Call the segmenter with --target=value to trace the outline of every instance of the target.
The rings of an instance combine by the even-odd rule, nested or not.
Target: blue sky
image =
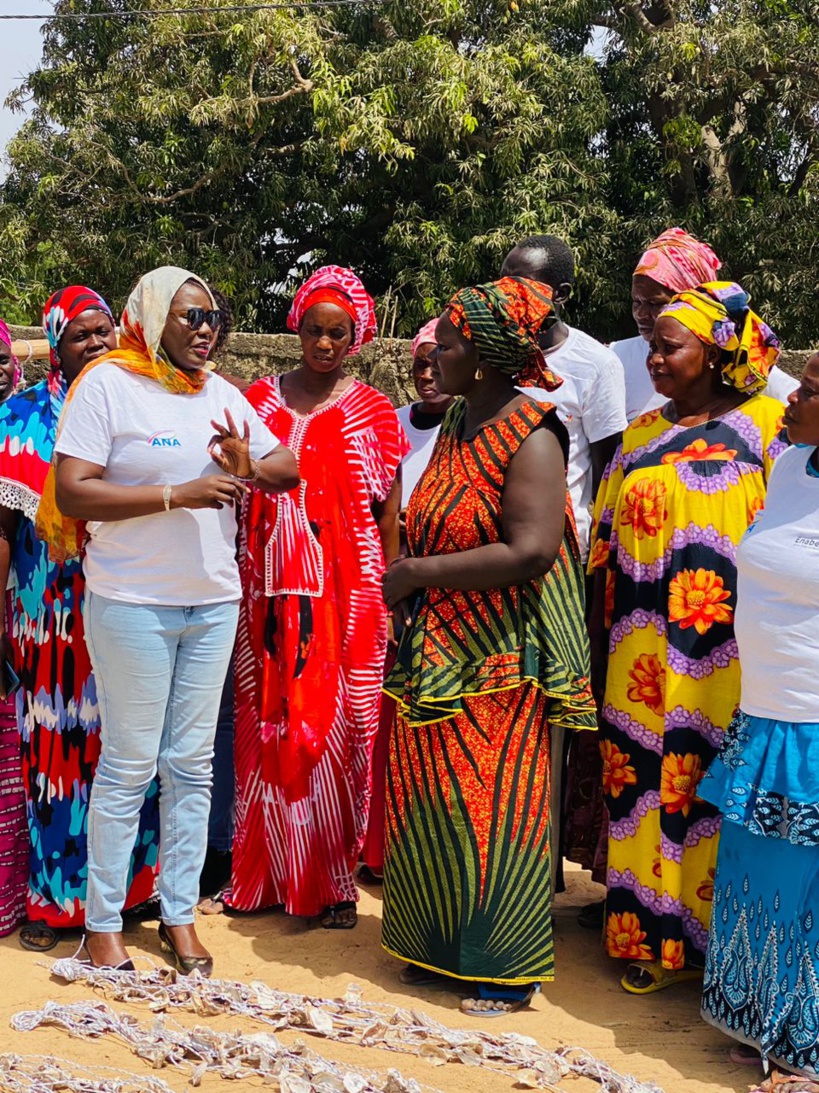
[[[7,143],[22,123],[22,116],[11,112],[3,104],[8,93],[21,82],[23,77],[37,65],[41,55],[42,41],[39,22],[28,21],[0,21],[0,148],[4,151]],[[44,0],[0,0],[0,14],[24,14],[50,10],[51,4]],[[5,175],[5,166],[0,168]]]

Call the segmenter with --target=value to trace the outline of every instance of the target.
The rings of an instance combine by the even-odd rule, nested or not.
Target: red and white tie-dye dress
[[[371,752],[377,730],[388,621],[380,592],[385,560],[372,505],[386,499],[408,445],[392,405],[384,395],[355,380],[332,404],[302,416],[286,406],[277,377],[257,381],[248,392],[249,400],[274,434],[292,449],[299,463],[301,485],[286,494],[273,496],[254,491],[243,516],[240,552],[243,592],[236,655],[236,826],[230,906],[243,911],[283,904],[288,913],[309,917],[358,895],[352,876],[366,831],[369,805]]]

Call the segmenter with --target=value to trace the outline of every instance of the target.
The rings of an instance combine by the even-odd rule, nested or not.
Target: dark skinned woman
[[[43,311],[43,328],[50,345],[51,366],[48,378],[9,399],[0,410],[0,583],[5,589],[9,573],[13,571],[12,633],[3,640],[21,682],[17,703],[30,843],[28,922],[21,930],[21,945],[36,951],[51,948],[64,928],[81,927],[84,920],[87,874],[87,818],[89,794],[100,749],[100,718],[97,691],[84,638],[86,608],[84,571],[79,558],[51,560],[46,544],[35,534],[34,519],[50,465],[60,417],[69,390],[84,367],[116,346],[118,338],[109,306],[95,291],[82,286],[68,286],[53,294]],[[151,897],[156,869],[156,799],[146,803],[139,843],[132,860],[133,881],[127,897],[129,906]]]
[[[18,730],[15,694],[7,694],[4,700],[0,700],[0,937],[10,933],[26,917],[26,897],[29,867],[28,836],[26,817],[26,798],[22,779],[20,737]],[[0,403],[6,402],[15,392],[22,378],[22,371],[18,360],[12,350],[12,339],[8,326],[0,319]],[[6,626],[11,625],[11,592],[6,595],[5,616]],[[4,690],[12,681],[4,664],[2,685]]]
[[[643,412],[660,407],[663,403],[662,395],[653,388],[647,366],[648,350],[656,318],[675,294],[715,280],[722,264],[710,246],[678,227],[672,227],[653,240],[639,260],[632,276],[631,296],[633,317],[639,332],[638,336],[613,343],[611,347],[623,363],[625,376],[627,418],[632,420]],[[784,403],[788,395],[797,385],[795,379],[774,365],[769,373],[764,393]]]
[[[193,922],[200,875],[206,849],[214,734],[221,692],[233,645],[241,590],[235,558],[236,502],[246,495],[250,480],[262,492],[289,488],[297,479],[295,460],[273,437],[234,387],[208,371],[220,317],[206,283],[184,269],[164,266],[141,278],[122,315],[120,347],[88,367],[69,395],[56,444],[55,494],[45,488],[36,524],[56,557],[74,556],[87,536],[85,566],[88,594],[86,637],[101,701],[102,747],[90,805],[86,944],[91,963],[131,969],[121,930],[131,851],[137,839],[139,812],[156,772],[160,780],[160,942],[180,971],[210,974],[213,961],[197,937]]]
[[[639,416],[628,428],[598,495],[590,568],[596,574],[592,646],[597,687],[605,686],[600,724],[603,783],[609,817],[606,938],[608,955],[630,961],[620,984],[630,993],[647,994],[701,974],[708,936],[719,827],[718,811],[698,796],[698,785],[716,754],[739,697],[739,664],[734,629],[737,544],[764,500],[770,471],[785,443],[780,439],[782,405],[760,393],[779,350],[774,333],[748,308],[748,297],[738,284],[713,282],[675,296],[655,323],[648,364],[655,389],[668,400],[663,407]]]
[[[236,727],[237,821],[230,906],[243,912],[282,904],[289,915],[318,916],[327,930],[355,927],[358,892],[353,877],[367,829],[373,744],[377,729],[388,623],[378,584],[386,564],[398,553],[399,465],[408,445],[387,397],[344,373],[343,361],[373,337],[376,327],[373,303],[358,277],[350,270],[328,265],[311,276],[295,296],[287,324],[301,339],[302,366],[284,376],[261,379],[246,396],[272,431],[297,454],[302,479],[298,488],[274,500],[254,492],[243,523],[240,555],[244,592],[236,655]]]
[[[702,1009],[704,1018],[738,1042],[730,1052],[731,1061],[776,1067],[759,1088],[784,1093],[819,1093],[819,717],[819,584],[816,557],[819,535],[819,353],[809,359],[798,389],[790,395],[784,421],[793,446],[780,456],[772,472],[765,503],[739,545],[736,631],[742,674],[740,709],[701,788],[701,795],[721,810],[722,823],[714,886],[714,905],[707,953]]]
[[[560,383],[544,366],[537,335],[553,317],[550,288],[532,281],[506,277],[495,283],[462,290],[451,300],[436,327],[438,387],[447,395],[462,396],[448,412],[428,467],[414,491],[406,517],[410,556],[393,564],[383,579],[385,602],[408,624],[386,689],[399,703],[388,774],[383,946],[407,964],[400,978],[411,986],[451,977],[471,997],[461,1004],[466,1013],[494,1017],[527,1005],[540,982],[552,978],[549,725],[595,729],[595,712],[589,685],[580,555],[566,485],[567,434],[552,406],[533,402],[515,389],[516,383],[552,390]]]

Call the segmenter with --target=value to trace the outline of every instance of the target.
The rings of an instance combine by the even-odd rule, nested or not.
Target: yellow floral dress
[[[772,462],[783,448],[780,402],[758,395],[722,416],[688,428],[667,421],[662,409],[642,415],[629,426],[598,493],[589,569],[606,569],[606,621],[609,628],[608,673],[600,729],[604,789],[610,820],[608,851],[606,947],[610,956],[634,960],[659,960],[669,969],[703,965],[711,910],[719,825],[718,812],[699,798],[696,790],[716,752],[739,699],[739,665],[733,626],[736,591],[735,547],[758,509],[762,507]]]

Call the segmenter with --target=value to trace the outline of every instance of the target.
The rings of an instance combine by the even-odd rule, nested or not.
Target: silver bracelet
[[[251,458],[250,463],[251,473],[247,476],[234,476],[240,481],[251,483],[254,483],[259,479],[260,469],[259,461]]]
[[[171,505],[172,485],[165,485],[162,494],[165,511],[171,511]]]

